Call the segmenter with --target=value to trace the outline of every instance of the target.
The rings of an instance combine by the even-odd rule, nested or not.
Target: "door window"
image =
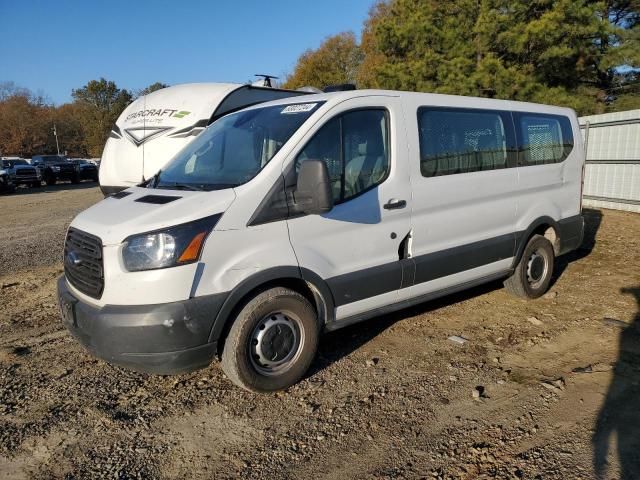
[[[388,138],[388,117],[385,109],[368,109],[349,112],[329,121],[315,134],[296,159],[296,170],[298,170],[301,162],[310,159],[324,160],[328,168],[335,203],[341,203],[357,196],[383,182],[389,170]]]

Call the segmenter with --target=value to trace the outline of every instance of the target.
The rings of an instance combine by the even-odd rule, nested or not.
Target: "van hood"
[[[236,198],[235,192],[232,188],[208,192],[201,192],[155,189],[134,187],[106,198],[78,215],[72,222],[70,226],[99,237],[104,245],[118,245],[131,235],[163,229],[182,224],[226,211]]]

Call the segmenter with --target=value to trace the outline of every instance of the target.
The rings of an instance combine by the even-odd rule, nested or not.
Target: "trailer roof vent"
[[[356,90],[356,85],[354,84],[349,83],[345,83],[343,84],[339,84],[326,86],[323,90],[326,93],[336,92],[343,91],[351,91]]]

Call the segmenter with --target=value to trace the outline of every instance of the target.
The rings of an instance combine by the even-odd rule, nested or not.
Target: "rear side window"
[[[421,172],[423,176],[430,177],[506,168],[509,153],[508,130],[511,119],[507,112],[465,109],[431,108],[423,107],[418,110],[418,116]]]
[[[386,177],[389,169],[388,138],[388,121],[386,109],[367,109],[348,112],[330,120],[313,137],[296,158],[296,170],[301,162],[310,159],[323,160],[327,165],[333,192],[334,202],[338,203],[346,201],[382,183]]]
[[[519,156],[519,164],[524,166],[557,163],[562,162],[569,154],[573,147],[573,137],[570,123],[567,117],[552,115],[525,113],[513,113],[519,136],[520,151]]]

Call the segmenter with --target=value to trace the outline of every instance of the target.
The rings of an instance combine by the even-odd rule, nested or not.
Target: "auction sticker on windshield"
[[[290,105],[284,108],[281,112],[283,114],[291,114],[307,112],[311,111],[318,103],[306,103],[304,104],[298,104]]]

